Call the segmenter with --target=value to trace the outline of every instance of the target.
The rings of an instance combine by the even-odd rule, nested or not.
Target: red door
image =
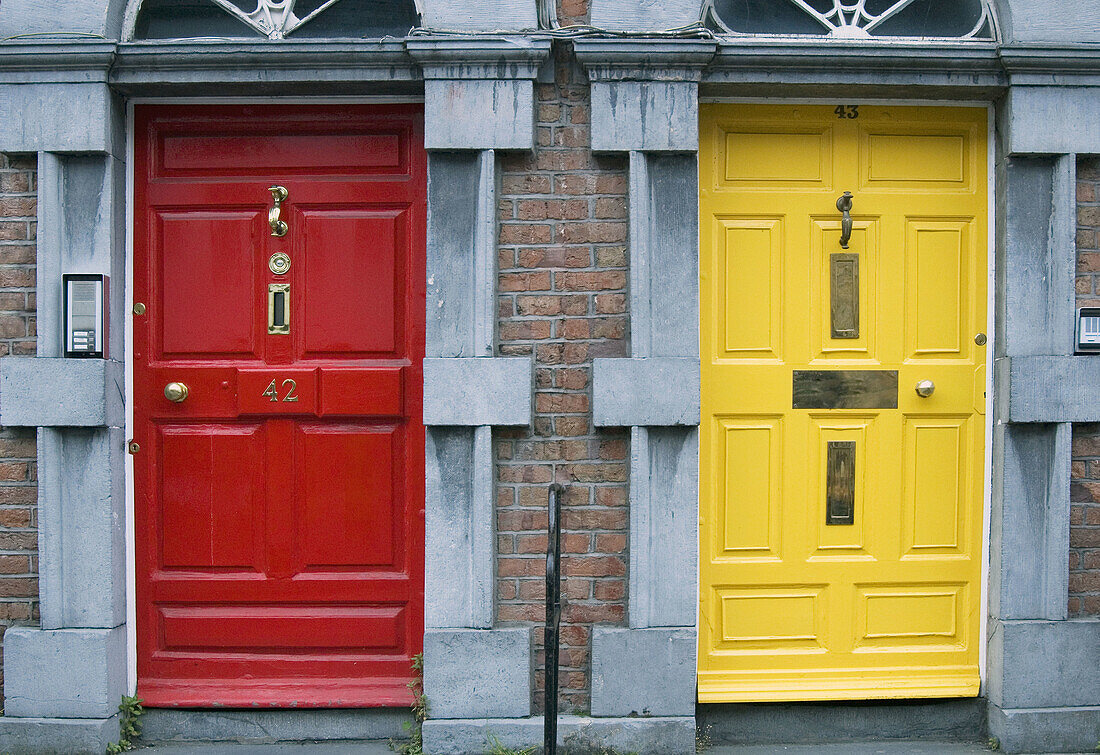
[[[419,106],[137,107],[135,120],[134,407],[137,569],[138,693],[149,705],[345,707],[408,704],[409,657],[421,650],[423,627],[423,494],[422,359],[424,350],[425,162]],[[274,224],[275,195],[287,190]]]

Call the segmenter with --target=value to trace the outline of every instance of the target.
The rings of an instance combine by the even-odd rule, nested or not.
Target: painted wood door
[[[138,693],[149,705],[342,707],[408,704],[411,656],[421,650],[423,619],[423,470],[422,385],[426,168],[419,106],[138,107],[135,113],[133,343],[138,666]],[[275,214],[276,185],[287,191]]]
[[[987,284],[987,117],[985,109],[886,106],[726,105],[701,107],[701,333],[702,373],[699,699],[703,702],[965,696],[978,693],[982,562]],[[844,249],[843,193],[851,192],[850,239]]]

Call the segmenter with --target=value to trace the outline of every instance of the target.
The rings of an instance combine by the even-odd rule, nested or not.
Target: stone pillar
[[[529,629],[494,629],[495,560],[492,426],[530,425],[532,414],[533,366],[529,358],[495,358],[497,150],[530,150],[534,143],[534,81],[550,47],[546,40],[498,38],[421,38],[408,40],[409,53],[423,66],[425,81],[426,146],[429,151],[427,323],[424,416],[427,431],[424,685],[433,718],[424,725],[425,749],[434,753],[466,751],[462,733],[486,719],[520,719],[531,715],[531,645]]]
[[[576,53],[591,79],[593,150],[629,153],[631,358],[594,360],[593,411],[595,425],[631,427],[629,628],[594,628],[592,654],[592,714],[601,717],[642,716],[640,725],[653,730],[672,729],[668,751],[690,752],[694,749],[697,627],[698,541],[698,439],[700,374],[698,343],[698,83],[703,67],[714,54],[714,43],[696,40],[639,43],[627,40],[576,40]]]
[[[124,409],[125,179],[121,105],[104,84],[112,44],[90,44],[66,60],[59,77],[74,83],[6,83],[0,92],[0,151],[37,151],[39,183],[37,271],[38,357],[0,360],[0,424],[38,427],[40,628],[11,628],[4,638],[5,715],[0,721],[0,748],[9,751],[99,752],[118,737],[117,707],[127,688],[125,542],[125,413]],[[110,275],[108,359],[100,360],[63,359],[62,273],[98,273]]]
[[[990,730],[1006,752],[1086,750],[1095,746],[1100,712],[1100,619],[1067,620],[1069,531],[1069,496],[1071,423],[1100,421],[1100,407],[1093,394],[1100,381],[1100,360],[1073,356],[1075,251],[1075,152],[1100,152],[1100,133],[1094,128],[1072,128],[1073,123],[1096,123],[1100,115],[1100,99],[1072,88],[1021,86],[1013,87],[1000,116],[1003,138],[997,167],[998,201],[995,389],[987,692],[990,704]]]

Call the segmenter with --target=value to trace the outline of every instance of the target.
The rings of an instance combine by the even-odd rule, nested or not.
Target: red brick
[[[30,180],[28,174],[23,172],[2,172],[0,175],[0,193],[5,194],[12,194],[27,193],[30,189]]]
[[[38,581],[37,577],[4,577],[0,579],[0,598],[22,597],[27,598],[38,596]]]
[[[26,574],[30,569],[30,560],[29,556],[23,555],[0,555],[0,573],[7,574]]]
[[[31,511],[28,509],[0,509],[0,527],[15,528],[27,528],[31,526]]]
[[[37,202],[35,197],[22,197],[6,196],[0,195],[0,216],[11,218],[23,217],[30,218],[36,217],[37,209]]]
[[[0,602],[0,620],[23,621],[29,621],[32,617],[32,611],[29,603],[21,602]]]
[[[0,462],[0,480],[5,481],[25,481],[28,476],[28,464],[23,462]]]
[[[551,274],[547,271],[537,272],[499,274],[499,287],[501,291],[537,291],[550,289]]]
[[[562,520],[564,528],[575,531],[582,530],[604,530],[621,529],[626,526],[626,512],[621,510],[577,509],[563,510]]]
[[[595,291],[621,289],[626,287],[626,273],[621,271],[599,271],[597,272],[562,272],[557,274],[556,282],[560,289],[571,291]]]
[[[572,623],[621,623],[625,617],[625,606],[618,604],[608,604],[604,603],[595,605],[575,604],[566,605],[563,609],[563,617],[565,621]]]
[[[34,286],[36,282],[36,273],[34,269],[30,268],[8,267],[0,267],[0,287],[11,288],[21,287],[25,288]],[[0,233],[2,233],[2,224],[0,224]]]

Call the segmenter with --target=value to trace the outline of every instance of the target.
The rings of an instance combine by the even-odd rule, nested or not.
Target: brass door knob
[[[164,387],[164,394],[167,399],[175,403],[180,403],[186,400],[190,391],[187,386],[180,382],[171,382]]]
[[[932,395],[935,389],[934,381],[928,380],[919,380],[915,386],[915,390],[918,395],[922,397],[928,397]]]

